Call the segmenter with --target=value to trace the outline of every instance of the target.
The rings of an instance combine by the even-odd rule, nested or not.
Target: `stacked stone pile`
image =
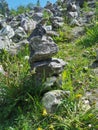
[[[42,20],[42,21],[38,23],[36,26],[36,27],[31,34],[28,39],[29,40],[30,50],[30,57],[29,59],[32,72],[34,69],[35,71],[34,75],[33,73],[34,81],[36,87],[43,86],[43,88],[42,92],[44,92],[44,95],[42,99],[42,102],[48,113],[49,112],[54,112],[58,104],[59,106],[60,102],[61,104],[62,96],[68,96],[69,94],[70,93],[62,90],[60,90],[60,83],[58,90],[53,90],[53,86],[55,85],[58,80],[59,77],[60,79],[60,74],[61,74],[66,64],[62,59],[55,58],[51,58],[58,52],[58,47],[56,43],[53,40],[48,34],[46,29],[44,28],[44,24],[45,23],[41,22],[45,20]],[[62,84],[62,79],[61,82],[60,80],[61,84]],[[47,92],[48,91],[50,92]]]
[[[0,16],[0,50],[5,49],[10,52],[14,54],[16,54],[18,49],[19,51],[22,46],[22,45],[29,44],[30,50],[29,62],[30,62],[31,71],[33,71],[34,82],[36,87],[44,85],[43,90],[44,92],[49,91],[49,92],[45,93],[45,94],[42,100],[43,103],[48,112],[53,112],[58,104],[60,104],[62,99],[62,96],[69,96],[69,92],[66,92],[62,90],[59,90],[60,89],[60,85],[62,85],[61,74],[66,64],[62,59],[54,58],[54,57],[58,52],[59,50],[57,45],[53,40],[51,36],[53,35],[58,36],[58,35],[54,30],[59,28],[59,27],[63,26],[64,22],[64,17],[65,19],[67,15],[68,16],[70,25],[73,25],[82,26],[89,23],[94,15],[95,0],[88,0],[88,5],[92,8],[90,12],[81,11],[81,7],[83,6],[84,0],[61,0],[60,4],[57,0],[57,2],[53,4],[49,2],[47,4],[45,7],[46,8],[36,7],[33,9],[28,13],[21,14],[17,16],[13,17],[5,18],[1,15]],[[84,28],[82,27],[75,27],[77,28],[73,28],[72,32],[75,36],[73,37],[77,38],[81,33],[84,33]],[[47,19],[43,19],[44,17],[44,11],[46,11],[49,15],[49,19],[51,24],[47,26],[45,25]],[[54,87],[53,86],[57,85],[57,81],[58,82],[59,86],[58,90],[53,90],[52,88]],[[0,69],[0,73],[5,74],[1,64]],[[28,39],[28,41],[27,42],[27,37],[28,33],[32,33],[31,34]],[[52,89],[52,91],[48,90]]]
[[[65,0],[67,1],[63,1],[66,3],[67,7],[67,13],[66,11],[68,18],[68,23],[69,21],[70,25],[74,25],[81,26],[86,25],[88,23],[89,24],[93,18],[95,13],[95,0],[88,0],[86,1],[87,3],[87,7],[91,9],[87,11],[84,11],[80,8],[84,6],[83,5],[85,1],[84,0],[75,0],[77,1],[73,0]]]
[[[66,64],[62,59],[52,58],[58,51],[58,47],[51,37],[47,35],[47,31],[45,29],[42,24],[39,23],[33,31],[28,39],[30,43],[30,62],[31,70],[35,69],[36,73],[35,75],[36,77],[37,86],[38,85],[42,83],[43,78],[45,77],[45,81],[48,78],[53,77],[57,78],[61,72],[62,72],[65,65]],[[38,83],[39,81],[39,84]]]

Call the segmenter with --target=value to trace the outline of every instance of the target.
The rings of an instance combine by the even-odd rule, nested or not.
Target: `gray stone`
[[[30,35],[28,39],[30,41],[33,37],[38,36],[39,36],[41,39],[43,35],[44,36],[46,34],[46,30],[44,28],[41,24],[37,24],[36,27]]]
[[[54,28],[62,27],[64,23],[64,19],[61,17],[53,17],[50,19],[53,27]]]
[[[77,11],[77,7],[75,2],[69,2],[67,5],[67,11],[70,12],[70,11],[75,12]]]
[[[4,49],[7,50],[8,50],[9,47],[14,45],[14,43],[10,40],[9,39],[7,36],[0,36],[0,50]]]
[[[96,49],[96,59],[98,62],[98,49]]]
[[[34,12],[42,12],[43,10],[43,8],[39,6],[36,6],[33,8]]]
[[[46,31],[47,35],[50,36],[58,36],[59,38],[59,34],[55,31]]]
[[[89,0],[88,2],[88,6],[92,8],[95,8],[96,4],[96,0]]]
[[[62,59],[52,58],[52,59],[48,59],[45,61],[41,61],[33,63],[31,61],[31,67],[32,71],[34,68],[37,76],[38,74],[38,77],[42,77],[41,78],[45,76],[45,77],[49,77],[57,75],[55,76],[59,76],[59,75],[63,70],[66,64],[67,65],[67,63],[65,63]]]
[[[52,26],[50,25],[48,25],[44,27],[46,31],[52,31]]]
[[[58,48],[56,44],[55,44],[51,38],[49,40],[49,37],[44,36],[43,38],[42,36],[42,40],[40,37],[36,36],[37,37],[33,37],[30,41],[30,52],[31,50],[30,57],[30,61],[39,61],[44,60],[50,58],[55,54],[58,52]]]
[[[51,90],[54,85],[55,84],[56,84],[57,77],[54,76],[46,78],[46,80],[43,85],[43,89],[42,92],[45,92]]]
[[[75,18],[73,18],[70,23],[71,26],[81,26],[80,22]]]
[[[5,72],[2,65],[0,65],[0,73],[4,75],[5,75]]]
[[[76,1],[77,6],[78,4],[81,8],[82,6],[83,8],[84,0],[76,0]],[[67,4],[68,5],[73,2],[75,1],[75,0],[62,0],[62,2]]]
[[[64,98],[65,96],[67,99],[70,94],[70,92],[69,91],[57,90],[52,90],[52,91],[45,93],[42,99],[42,103],[43,105],[46,109],[48,113],[52,113],[56,111],[58,104],[59,106]]]
[[[47,1],[45,8],[51,10],[53,9],[53,4],[51,2]]]
[[[90,67],[94,69],[94,73],[98,76],[98,60],[95,60]]]
[[[20,21],[17,21],[16,17],[14,17],[9,23],[12,28],[16,28],[20,25]]]
[[[85,31],[84,27],[74,27],[71,32],[71,35],[75,37],[73,38],[78,38],[78,37],[83,35],[85,32]]]
[[[30,19],[27,17],[23,18],[22,18],[21,22],[21,26],[26,32],[30,32],[33,31],[33,30],[36,26],[36,22],[34,20]]]
[[[51,68],[54,72],[56,74],[61,73],[62,72],[64,68],[67,63],[66,63],[61,59],[56,58],[52,58],[52,62],[49,64],[49,68],[50,66]]]
[[[81,110],[85,112],[89,110],[91,108],[89,99],[88,99],[86,95],[85,97],[83,97],[79,100],[78,107],[82,109]]]
[[[52,20],[56,20],[58,22],[63,22],[64,20],[64,18],[62,17],[56,17],[58,16],[54,17],[53,16]]]
[[[0,16],[0,22],[4,17],[1,13]]]
[[[78,12],[70,12],[68,13],[69,17],[70,18],[77,18],[78,16]]]
[[[15,31],[15,36],[13,37],[13,41],[16,43],[21,41],[22,40],[27,38],[27,37],[26,33],[22,27],[18,27]]]
[[[12,30],[14,29],[10,27],[12,26],[6,25],[6,27],[2,28],[0,31],[0,36],[8,36],[8,38],[12,38],[15,34],[14,30]]]
[[[21,41],[16,44],[14,44],[14,45],[9,47],[7,51],[12,55],[14,55],[18,54],[18,53],[21,49],[22,48],[26,46],[24,45],[28,44],[28,41],[27,40],[23,40]]]
[[[34,13],[33,17],[32,17],[34,21],[38,21],[37,22],[43,18],[43,13],[39,12],[38,13]]]
[[[97,108],[98,110],[98,88],[96,88],[90,91],[87,91],[85,95],[86,95],[86,96],[89,100],[91,105],[94,105],[95,103],[95,108]]]
[[[90,11],[84,14],[85,18],[87,21],[87,23],[90,23],[93,18],[94,18],[95,12],[96,11]]]
[[[79,4],[80,7],[83,7],[84,1],[85,0],[76,0],[76,3]]]

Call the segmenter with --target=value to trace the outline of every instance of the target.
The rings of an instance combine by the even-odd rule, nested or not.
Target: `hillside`
[[[6,17],[2,14],[0,14],[0,130],[67,130],[98,130],[98,48],[98,7],[98,2],[91,0],[84,1],[76,0],[76,2],[71,2],[68,0],[58,1],[54,4],[47,2],[46,6],[43,8],[39,6],[36,6],[29,10],[25,9],[24,11],[17,13],[18,11],[9,13]]]

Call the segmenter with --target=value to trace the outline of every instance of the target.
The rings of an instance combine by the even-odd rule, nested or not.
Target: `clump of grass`
[[[53,36],[53,40],[57,43],[61,42],[62,43],[68,43],[72,41],[73,37],[73,35],[71,33],[71,27],[69,27],[69,26],[65,24],[63,28],[58,29],[57,31],[59,35],[60,36],[54,37]]]
[[[98,111],[96,109],[90,108],[86,111],[82,109],[82,108],[83,104],[81,104],[82,106],[79,106],[80,99],[78,99],[80,98],[81,98],[80,96],[75,96],[77,97],[76,98],[72,99],[72,98],[68,100],[64,99],[66,100],[63,100],[59,110],[60,114],[61,115],[56,116],[59,117],[55,119],[57,119],[59,123],[57,124],[55,124],[57,130],[61,129],[64,130],[64,129],[69,130],[83,130],[81,129],[88,130],[86,129],[90,130],[92,129],[96,130],[98,126],[97,125],[98,121],[97,117],[97,113]],[[77,98],[78,97],[80,97],[78,98]]]
[[[77,42],[80,44],[84,47],[89,47],[97,43],[98,41],[98,25],[97,24],[95,25],[89,29],[90,28],[86,28],[87,31],[86,32],[85,36],[84,36]]]

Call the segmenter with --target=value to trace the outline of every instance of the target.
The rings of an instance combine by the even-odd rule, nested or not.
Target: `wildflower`
[[[76,98],[78,98],[78,99],[82,97],[82,94],[78,94],[77,93]]]
[[[23,67],[23,64],[20,64],[20,67]]]
[[[39,126],[37,130],[42,130],[41,126],[40,128]]]
[[[25,56],[24,58],[25,60],[29,60],[29,56]]]
[[[43,111],[42,115],[45,116],[47,115],[47,113],[46,109],[43,109]]]
[[[50,125],[49,130],[54,130],[54,126],[52,125]]]
[[[87,126],[90,128],[93,126],[90,124]]]

